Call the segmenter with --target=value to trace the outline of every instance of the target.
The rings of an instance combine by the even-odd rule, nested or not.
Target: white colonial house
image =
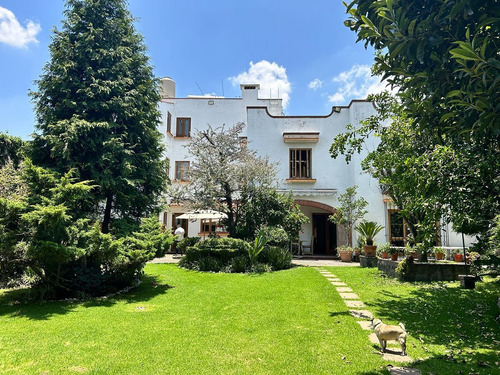
[[[361,170],[361,161],[369,151],[376,147],[376,139],[368,140],[362,153],[353,156],[351,163],[347,164],[343,157],[332,159],[328,151],[335,135],[346,131],[346,124],[355,124],[375,112],[373,104],[364,100],[354,100],[347,106],[334,106],[329,114],[322,116],[283,116],[281,99],[258,99],[260,85],[256,84],[241,84],[241,98],[233,98],[202,96],[175,97],[175,82],[169,78],[162,78],[160,88],[162,99],[159,105],[162,116],[160,130],[164,137],[167,148],[166,155],[170,162],[169,176],[173,184],[187,184],[189,166],[192,161],[184,146],[190,141],[190,134],[196,130],[203,129],[209,124],[213,127],[224,125],[231,126],[240,122],[245,123],[244,136],[250,148],[262,155],[267,155],[271,162],[278,162],[279,190],[292,192],[303,213],[309,217],[310,223],[304,225],[300,237],[304,245],[312,245],[312,254],[317,255],[333,255],[336,247],[346,243],[344,231],[328,220],[338,203],[338,198],[349,186],[358,185],[358,196],[364,197],[369,203],[366,219],[383,225],[385,229],[375,239],[377,243],[391,242],[396,245],[403,245],[406,235],[406,227],[396,208],[382,193],[376,180]],[[210,219],[179,219],[188,209],[180,205],[171,205],[168,211],[161,214],[160,219],[166,226],[174,228],[178,224],[182,224],[188,237],[199,236],[203,237],[216,228]],[[462,245],[461,237],[445,224],[441,224],[441,246],[458,247]],[[356,233],[352,234],[356,241]],[[471,241],[468,237],[466,245]]]

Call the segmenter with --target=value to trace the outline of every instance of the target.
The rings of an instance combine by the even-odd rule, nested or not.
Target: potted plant
[[[405,243],[405,254],[406,256],[410,256],[415,260],[419,259],[418,258],[418,253],[416,248],[414,247],[413,247],[407,243],[406,245]]]
[[[390,243],[386,243],[379,246],[378,245],[377,253],[384,259],[388,259],[389,257],[389,255]]]
[[[434,247],[433,249],[434,255],[436,260],[442,260],[444,259],[444,255],[446,252],[446,250],[444,248],[440,247]]]
[[[351,247],[347,246],[339,246],[341,247],[337,247],[337,250],[340,255],[340,257],[342,262],[351,262],[352,258],[353,249]]]
[[[463,260],[463,254],[461,249],[457,249],[453,250],[453,255],[455,262],[462,262]]]
[[[398,249],[395,247],[390,247],[388,251],[391,257],[392,262],[393,261],[397,261],[399,256],[399,249]]]
[[[384,227],[379,225],[375,222],[371,221],[364,221],[354,228],[365,240],[365,244],[363,247],[365,257],[376,257],[376,246],[374,246],[374,238]]]

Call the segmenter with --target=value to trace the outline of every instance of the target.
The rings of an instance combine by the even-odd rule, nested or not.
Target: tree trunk
[[[102,233],[109,233],[109,229],[111,218],[111,211],[112,207],[113,195],[108,195],[106,199],[106,204],[104,214],[104,218],[102,223],[102,227],[101,229]]]
[[[228,218],[227,219],[229,236],[231,237],[235,237],[235,231],[234,215],[232,196],[231,192],[228,186],[226,184],[225,189],[225,197],[227,205]]]

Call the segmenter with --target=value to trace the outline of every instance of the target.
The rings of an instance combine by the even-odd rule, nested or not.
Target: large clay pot
[[[387,252],[383,251],[382,251],[381,255],[383,259],[387,259],[389,258],[389,254]]]
[[[367,257],[374,257],[376,256],[376,252],[377,246],[364,245],[363,247],[364,255]]]
[[[399,256],[399,255],[396,251],[396,253],[391,254],[391,260],[393,261],[397,261]]]
[[[352,258],[352,251],[341,251],[340,253],[340,257],[342,262],[351,262]]]
[[[463,258],[463,254],[454,254],[454,258],[455,262],[462,262]]]
[[[435,259],[438,260],[443,260],[444,254],[442,253],[435,253]]]

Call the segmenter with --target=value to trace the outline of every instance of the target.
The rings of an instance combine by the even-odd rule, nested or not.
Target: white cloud
[[[313,90],[317,90],[317,89],[322,87],[323,83],[323,81],[318,78],[315,78],[313,81],[309,82],[308,87]]]
[[[283,108],[286,108],[290,98],[291,88],[291,84],[288,80],[285,67],[280,66],[275,62],[271,62],[263,60],[256,63],[250,62],[250,67],[247,71],[243,72],[236,76],[229,78],[233,85],[258,83],[260,86],[259,98],[264,98],[281,98],[283,101]]]
[[[26,27],[23,27],[19,22],[12,11],[2,7],[0,7],[0,43],[4,43],[19,48],[26,47],[29,43],[33,42],[37,43],[36,35],[38,34],[41,29],[40,25],[30,20],[26,21]]]
[[[339,84],[338,90],[332,95],[328,96],[329,102],[336,104],[346,104],[347,101],[354,99],[365,99],[369,94],[373,94],[381,92],[385,90],[391,91],[395,93],[398,90],[391,89],[385,81],[381,81],[379,76],[372,76],[370,66],[366,65],[354,65],[349,71],[345,71],[334,77],[332,81]]]

